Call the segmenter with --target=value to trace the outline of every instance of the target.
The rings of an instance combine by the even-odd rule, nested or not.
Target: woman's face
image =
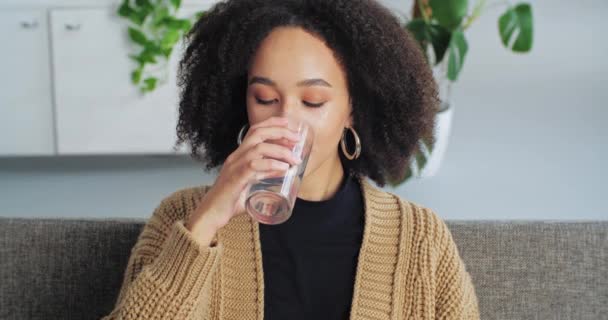
[[[315,139],[306,170],[305,176],[315,170],[328,161],[339,161],[337,148],[344,128],[352,125],[351,111],[346,76],[331,50],[322,41],[300,28],[294,27],[281,27],[275,29],[263,40],[253,58],[248,76],[247,109],[249,123],[254,124],[273,116],[291,115],[307,120],[315,132]]]

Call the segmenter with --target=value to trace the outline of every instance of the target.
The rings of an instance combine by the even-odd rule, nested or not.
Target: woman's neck
[[[298,198],[310,201],[322,201],[332,198],[339,188],[344,176],[344,169],[338,155],[334,158],[330,158],[314,171],[305,176],[300,187],[298,194]]]

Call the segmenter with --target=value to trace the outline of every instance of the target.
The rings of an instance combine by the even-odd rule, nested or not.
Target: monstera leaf
[[[528,52],[532,48],[533,36],[533,25],[532,10],[530,5],[523,3],[510,8],[500,16],[498,23],[500,36],[503,44],[515,52]]]
[[[430,0],[428,3],[431,9],[431,13],[433,18],[442,26],[447,29],[452,30],[456,29],[460,26],[463,19],[467,14],[468,8],[468,0]]]

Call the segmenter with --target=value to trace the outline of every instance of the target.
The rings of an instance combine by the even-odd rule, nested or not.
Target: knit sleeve
[[[436,265],[436,319],[462,320],[477,319],[480,318],[478,306],[478,302],[471,276],[467,270],[465,264],[461,258],[456,244],[450,231],[444,221],[434,213],[431,214],[434,218],[436,227],[435,248],[437,252],[438,261]]]
[[[122,285],[113,310],[101,320],[154,319],[194,319],[194,310],[207,312],[213,295],[211,280],[217,268],[222,248],[221,242],[207,246],[199,244],[192,234],[184,225],[184,210],[193,209],[183,205],[188,201],[180,199],[180,193],[175,193],[161,201],[144,227],[133,248],[125,271]]]

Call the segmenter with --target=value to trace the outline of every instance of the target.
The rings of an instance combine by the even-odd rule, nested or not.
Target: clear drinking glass
[[[251,182],[249,188],[246,188],[247,192],[245,207],[248,213],[256,220],[261,223],[273,225],[282,223],[289,219],[292,213],[293,208],[312,148],[314,137],[314,133],[310,125],[304,120],[298,118],[288,117],[288,126],[296,131],[300,139],[296,142],[290,141],[286,139],[274,140],[266,140],[266,142],[275,143],[288,147],[296,157],[302,160],[299,164],[293,165],[286,171],[281,173],[277,176],[265,177],[261,179],[256,179]]]

